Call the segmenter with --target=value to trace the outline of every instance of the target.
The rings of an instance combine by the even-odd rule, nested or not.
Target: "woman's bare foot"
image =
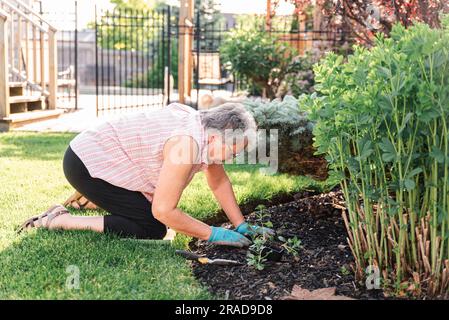
[[[104,232],[104,216],[77,216],[71,215],[69,211],[62,205],[55,205],[45,212],[37,216],[31,218],[24,222],[20,228],[16,231],[19,233],[24,230],[27,230],[33,228],[44,228],[52,230],[54,229],[73,230],[89,230],[97,232]]]
[[[24,222],[18,230],[19,233],[24,230],[28,230],[34,228],[41,228],[54,229],[60,227],[64,222],[62,221],[68,218],[63,216],[70,216],[69,212],[64,206],[60,205],[54,205],[42,214],[36,216],[31,218]]]
[[[35,228],[43,228],[51,230],[57,229],[61,229],[71,217],[70,213],[64,213],[55,217],[48,223],[48,216],[43,218],[42,219],[42,225],[35,226]],[[29,227],[26,229],[30,229],[33,227]]]

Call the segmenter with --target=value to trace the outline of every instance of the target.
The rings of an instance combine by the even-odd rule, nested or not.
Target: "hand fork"
[[[234,260],[222,259],[210,259],[208,258],[195,253],[183,250],[176,250],[175,252],[185,258],[189,260],[192,260],[200,262],[201,264],[205,264],[226,265],[242,265],[242,263],[238,261]]]

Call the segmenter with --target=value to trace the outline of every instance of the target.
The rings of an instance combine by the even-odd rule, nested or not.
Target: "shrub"
[[[372,270],[378,266],[385,287],[393,285],[397,294],[419,294],[423,288],[430,295],[447,294],[449,286],[449,127],[449,18],[445,17],[445,29],[434,29],[424,24],[416,24],[408,29],[395,24],[389,39],[379,34],[372,49],[357,47],[345,63],[343,57],[330,53],[315,69],[316,93],[308,101],[312,120],[317,121],[313,131],[319,154],[325,153],[331,167],[342,175],[341,183],[349,213],[343,215],[349,234],[349,243],[356,260],[357,275],[362,278],[367,267]]]
[[[286,71],[285,76],[276,94],[277,97],[283,97],[287,95],[291,95],[298,98],[302,94],[308,94],[314,92],[314,80],[313,65],[319,61],[319,52],[313,51],[308,51],[302,56],[297,56],[293,58]]]
[[[278,158],[279,156],[279,172],[308,175],[318,179],[323,179],[327,178],[327,164],[324,157],[320,157],[314,156],[315,149],[312,147],[313,141],[312,137],[313,123],[309,120],[305,111],[301,110],[300,105],[303,101],[287,95],[284,99],[277,99],[270,101],[264,100],[260,98],[254,99],[248,99],[243,102],[245,106],[253,115],[260,129],[278,129],[279,139]],[[299,99],[304,99],[304,96]]]
[[[271,99],[275,97],[278,88],[292,59],[295,55],[293,48],[286,43],[278,40],[275,36],[265,32],[256,25],[251,28],[237,28],[230,30],[220,48],[221,58],[224,64],[229,64],[231,70],[238,78],[246,81],[252,94],[262,95]]]

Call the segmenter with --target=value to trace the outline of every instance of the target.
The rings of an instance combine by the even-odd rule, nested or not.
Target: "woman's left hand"
[[[275,235],[275,231],[271,229],[266,227],[262,227],[248,224],[247,222],[242,223],[236,227],[235,231],[243,235],[248,236],[252,236],[256,234],[260,234],[261,235],[266,234],[271,235]]]

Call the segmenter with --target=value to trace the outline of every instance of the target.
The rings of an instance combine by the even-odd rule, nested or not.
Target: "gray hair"
[[[241,103],[228,102],[214,108],[205,110],[200,110],[201,119],[206,131],[216,131],[224,136],[229,135],[229,131],[235,132],[232,136],[236,137],[241,134],[252,135],[256,132],[257,126],[253,115],[248,111],[245,108]]]

